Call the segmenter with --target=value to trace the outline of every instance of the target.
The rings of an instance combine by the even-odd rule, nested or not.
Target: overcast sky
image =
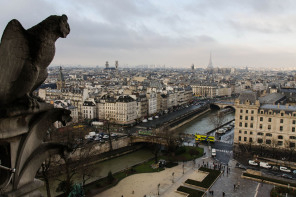
[[[113,67],[115,60],[119,60],[119,65],[158,65],[190,67],[193,62],[196,67],[207,67],[210,54],[212,50],[212,59],[214,67],[221,66],[240,67],[244,66],[255,67],[289,67],[296,68],[296,0],[290,0],[212,0],[8,0],[0,0],[0,29],[1,35],[7,23],[14,18],[19,20],[26,29],[38,23],[50,15],[57,15],[66,14],[71,28],[71,32],[66,39],[59,39],[56,43],[56,55],[51,65],[104,65],[107,60]]]

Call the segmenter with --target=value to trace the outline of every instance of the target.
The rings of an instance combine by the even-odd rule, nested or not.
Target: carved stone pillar
[[[58,109],[49,104],[41,103],[39,109],[17,112],[15,116],[0,119],[0,158],[1,162],[0,171],[0,187],[2,195],[14,197],[15,196],[42,196],[38,190],[39,187],[43,186],[43,182],[34,178],[43,161],[51,154],[58,154],[68,149],[63,145],[56,143],[48,142],[44,142],[49,127],[56,121],[60,121],[64,124],[71,120],[70,111],[63,109]]]

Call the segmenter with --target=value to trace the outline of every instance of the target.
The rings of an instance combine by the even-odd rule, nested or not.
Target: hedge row
[[[296,192],[295,190],[291,188],[280,187],[276,187],[272,189],[270,195],[271,197],[286,196],[286,194],[289,194],[289,196],[296,196]]]
[[[202,168],[199,168],[199,171],[209,172],[209,173],[201,182],[199,181],[194,180],[190,179],[187,179],[185,182],[185,183],[193,185],[204,188],[208,189],[217,178],[219,176],[221,172],[217,170],[209,169],[204,167],[200,167]]]
[[[294,183],[289,182],[282,180],[275,179],[267,177],[255,175],[247,173],[243,173],[243,176],[251,177],[252,178],[256,178],[256,179],[268,181],[280,184],[287,185],[289,184],[291,186],[296,187],[296,184]]]
[[[187,197],[202,197],[204,194],[204,192],[189,188],[187,187],[181,186],[176,190],[182,192],[189,194],[189,196]]]

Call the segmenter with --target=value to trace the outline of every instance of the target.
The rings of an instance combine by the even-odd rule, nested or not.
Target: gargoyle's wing
[[[26,30],[22,26],[18,20],[14,19],[8,23],[4,31],[1,39],[0,48],[0,101],[3,101],[9,99],[8,97],[9,91],[11,87],[13,82],[17,80],[23,67],[25,63],[29,58],[29,45],[28,40],[26,34]]]

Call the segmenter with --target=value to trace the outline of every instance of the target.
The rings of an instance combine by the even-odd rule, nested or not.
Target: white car
[[[212,151],[212,157],[215,157],[216,155],[216,149],[213,148]]]
[[[250,165],[258,166],[258,163],[252,160],[249,160],[248,164],[249,162],[249,166]]]
[[[104,134],[103,139],[108,139],[109,137],[109,135],[105,135]]]
[[[291,170],[286,167],[280,166],[280,171],[287,172],[291,172]]]
[[[111,137],[117,137],[117,134],[113,133],[112,132]]]
[[[259,166],[265,168],[269,168],[267,169],[271,168],[271,164],[270,166],[269,164],[265,162],[261,162],[260,161]]]

